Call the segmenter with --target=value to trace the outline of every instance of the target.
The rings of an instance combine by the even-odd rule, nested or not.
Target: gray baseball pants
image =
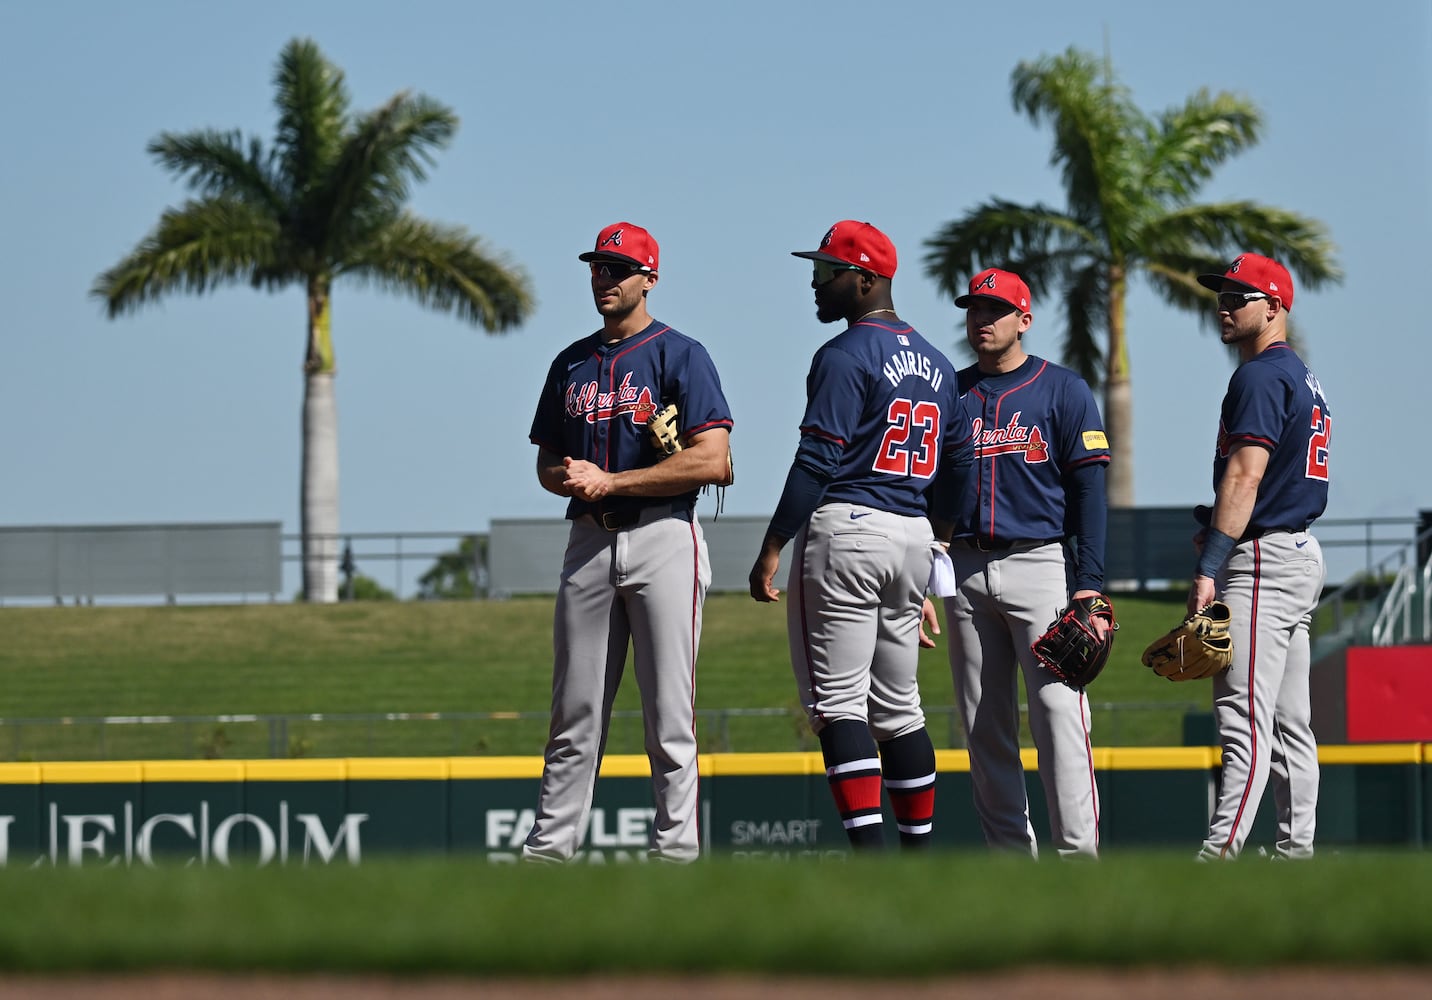
[[[1282,857],[1312,857],[1320,773],[1311,719],[1309,626],[1327,574],[1318,541],[1308,532],[1274,532],[1237,545],[1216,582],[1217,590],[1232,613],[1233,662],[1229,670],[1214,677],[1214,709],[1222,750],[1222,775],[1219,795],[1201,857],[1234,858],[1242,851],[1267,782],[1272,778],[1278,826],[1276,850]]]
[[[820,506],[795,538],[787,592],[788,633],[792,665],[799,696],[814,732],[819,733],[826,723],[845,718],[866,722],[877,740],[888,740],[922,728],[925,724],[918,684],[920,610],[934,555],[934,537],[928,520],[843,502],[833,502]]]
[[[1030,647],[1068,603],[1064,547],[1055,542],[986,553],[956,541],[949,550],[959,591],[945,600],[950,664],[970,760],[974,802],[988,846],[1038,854],[1030,816],[1020,746],[1019,678],[1022,673],[1027,694],[1030,732],[1038,752],[1038,769],[1047,802],[1053,846],[1060,855],[1097,856],[1099,802],[1090,740],[1091,714],[1084,691],[1066,686],[1039,662]]]
[[[656,812],[650,832],[650,855],[663,860],[686,862],[699,857],[698,800],[698,753],[695,729],[695,670],[705,596],[711,577],[708,549],[695,513],[687,520],[671,515],[668,507],[647,510],[633,527],[610,532],[587,515],[573,521],[556,600],[554,627],[554,664],[551,721],[535,823],[522,850],[525,859],[563,861],[572,859],[586,838],[594,790],[608,736],[612,707],[631,646],[633,669],[641,696],[646,752],[650,763]]]

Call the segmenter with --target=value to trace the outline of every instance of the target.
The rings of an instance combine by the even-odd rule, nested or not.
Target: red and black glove
[[[1075,599],[1031,646],[1040,661],[1062,681],[1073,687],[1083,688],[1093,681],[1103,669],[1111,652],[1117,626],[1111,601],[1103,595]],[[1094,623],[1101,618],[1109,625],[1102,638]]]

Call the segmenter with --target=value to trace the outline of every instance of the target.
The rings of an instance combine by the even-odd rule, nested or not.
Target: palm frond
[[[379,109],[359,117],[356,127],[345,139],[328,185],[316,196],[314,210],[321,213],[330,256],[342,256],[342,247],[350,243],[361,244],[370,232],[388,224],[407,201],[412,183],[426,178],[426,168],[435,162],[433,152],[448,145],[458,126],[457,116],[447,107],[428,98],[399,93]]]
[[[1234,203],[1237,223],[1233,230],[1236,248],[1274,257],[1292,272],[1299,286],[1314,289],[1342,281],[1343,273],[1336,260],[1336,248],[1325,226],[1317,220],[1289,211],[1247,201]]]
[[[188,202],[180,208],[166,210],[157,226],[127,258],[97,278],[89,294],[103,301],[110,318],[133,311],[173,290],[201,294],[215,287],[250,280],[258,270],[273,269],[281,249],[279,226],[270,214],[249,203],[229,198],[213,198]]]
[[[1133,103],[1128,91],[1108,74],[1104,66],[1092,56],[1072,47],[1056,56],[1018,63],[1010,78],[1014,108],[1024,112],[1036,125],[1048,119],[1055,132],[1050,162],[1060,170],[1072,214],[1102,228],[1117,229],[1135,214],[1142,192],[1130,182],[1138,173],[1133,162],[1140,152],[1138,140],[1148,126],[1145,116]]]
[[[1222,269],[1224,263],[1212,263],[1187,257],[1176,260],[1151,261],[1143,264],[1139,269],[1161,299],[1179,310],[1209,316],[1213,315],[1214,294],[1197,283],[1196,276],[1202,273],[1213,273]]]
[[[1063,303],[1065,318],[1062,358],[1063,364],[1080,374],[1097,393],[1103,382],[1104,372],[1104,352],[1100,346],[1100,333],[1107,325],[1105,269],[1101,263],[1086,267],[1071,274],[1063,290]]]
[[[374,235],[369,245],[353,251],[338,273],[352,277],[362,284],[406,295],[424,307],[450,313],[489,332],[503,332],[521,323],[535,306],[528,278],[520,268],[487,252],[480,241],[461,227],[439,225],[404,212]]]
[[[253,139],[246,145],[240,131],[201,130],[185,133],[162,133],[148,144],[147,151],[168,171],[184,179],[188,187],[201,197],[228,197],[268,206],[277,216],[283,212],[282,197],[271,181],[268,161],[259,140]]]
[[[1198,273],[1220,273],[1238,252],[1252,251],[1276,258],[1293,273],[1296,287],[1314,289],[1342,280],[1342,273],[1336,259],[1336,249],[1322,223],[1292,212],[1247,201],[1189,205],[1166,214],[1140,239],[1144,265],[1152,275],[1155,266],[1169,281],[1173,275],[1179,275],[1178,283],[1202,296],[1205,307],[1213,295],[1193,281]],[[1169,301],[1183,308],[1185,297],[1171,294]]]
[[[1257,108],[1246,99],[1227,93],[1210,94],[1204,89],[1190,96],[1182,106],[1165,111],[1150,126],[1145,142],[1147,153],[1140,182],[1143,188],[1160,200],[1168,199],[1180,203],[1193,196],[1219,165],[1235,154],[1256,145],[1261,132],[1262,118]]]
[[[306,193],[322,183],[340,152],[350,104],[343,72],[326,59],[312,40],[295,38],[282,49],[274,78],[275,102],[279,115],[274,148],[280,161],[279,174],[293,185],[289,197],[300,202]]]
[[[988,266],[1001,266],[1017,271],[1031,285],[1031,291],[1049,284],[1062,274],[1068,258],[1099,253],[1100,238],[1068,214],[1042,205],[1024,206],[994,198],[947,226],[926,241],[925,273],[935,281],[940,292],[953,298],[963,293],[969,277]]]

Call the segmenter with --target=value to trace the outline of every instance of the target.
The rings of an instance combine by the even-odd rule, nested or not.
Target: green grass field
[[[1097,865],[1030,861],[963,853],[812,864],[747,864],[717,859],[687,868],[647,865],[547,868],[414,858],[302,869],[122,868],[11,870],[0,872],[0,969],[34,972],[206,968],[248,973],[270,971],[573,976],[606,973],[768,973],[919,977],[1024,966],[1207,967],[1417,965],[1432,961],[1432,857],[1422,854],[1359,854],[1290,865],[1254,860],[1211,866],[1194,864],[1187,854],[1112,854]]]
[[[1432,966],[1432,856],[1412,851],[1325,853],[1313,862],[1280,865],[1254,857],[1215,867],[1192,863],[1190,851],[1109,853],[1097,864],[1030,862],[973,850],[805,863],[744,863],[718,856],[687,868],[642,864],[553,868],[491,865],[479,858],[386,855],[353,866],[0,868],[0,970],[20,976],[207,969],[243,976],[272,973],[540,978],[735,975],[889,977],[905,982],[1021,968],[1246,969],[1265,967],[1420,969]],[[15,746],[33,760],[69,757],[268,756],[263,736],[232,725],[224,741],[208,726],[109,727],[98,755],[86,726],[16,726],[13,719],[151,714],[451,712],[526,712],[540,719],[477,722],[456,737],[460,753],[540,753],[549,686],[551,600],[505,602],[184,608],[32,608],[0,610],[6,641],[0,651],[0,757]],[[783,611],[725,594],[709,601],[698,698],[701,708],[772,708],[782,713],[734,736],[736,750],[796,748],[802,739],[786,657]],[[1141,711],[1096,707],[1096,743],[1178,743],[1184,703],[1208,693],[1158,681],[1136,662],[1142,645],[1178,617],[1179,598],[1117,600],[1123,630],[1111,664],[1092,690],[1094,703],[1165,705]],[[360,753],[376,738],[380,752],[455,752],[440,723],[393,724],[377,738],[294,722],[283,750],[332,756]],[[952,695],[943,647],[924,656],[922,681],[937,740]],[[637,707],[630,682],[618,707]]]
[[[5,641],[0,652],[0,760],[221,757],[518,754],[539,753],[544,742],[550,690],[552,600],[532,598],[506,601],[369,603],[316,606],[297,604],[199,607],[57,607],[0,609]],[[708,600],[698,676],[699,733],[704,750],[761,751],[812,748],[790,676],[783,608],[757,604],[744,595],[722,594]],[[1143,646],[1180,616],[1181,594],[1116,599],[1122,630],[1109,666],[1089,692],[1095,707],[1095,741],[1101,745],[1175,745],[1181,742],[1184,711],[1207,708],[1207,686],[1170,684],[1152,676],[1137,660]],[[163,725],[26,724],[15,720],[128,716],[212,716],[244,713],[281,716],[401,713],[509,713],[518,717],[385,721],[179,722]],[[940,747],[961,746],[944,639],[938,649],[922,654],[921,683],[933,738]],[[628,678],[619,696],[611,752],[640,752],[641,740],[636,685]],[[732,709],[767,710],[761,717],[719,713]]]

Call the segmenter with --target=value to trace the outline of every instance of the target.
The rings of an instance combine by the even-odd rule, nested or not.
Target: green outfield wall
[[[397,758],[0,764],[0,866],[129,864],[355,864],[377,853],[460,853],[484,856],[493,863],[515,862],[532,819],[542,765],[540,758]],[[701,757],[701,823],[706,850],[751,860],[843,858],[848,846],[828,793],[819,753],[707,754]],[[1423,846],[1432,840],[1432,743],[1323,746],[1317,841],[1323,849],[1366,846]],[[1098,749],[1095,753],[1103,848],[1196,848],[1205,832],[1219,774],[1219,750],[1208,747]],[[590,863],[642,861],[652,812],[646,758],[614,755],[605,761],[580,859]],[[937,751],[936,843],[945,847],[977,847],[982,842],[972,808],[967,752]],[[1042,840],[1047,834],[1047,816],[1032,749],[1024,751],[1033,821]],[[1275,827],[1271,791],[1264,798],[1248,849],[1272,845]]]

